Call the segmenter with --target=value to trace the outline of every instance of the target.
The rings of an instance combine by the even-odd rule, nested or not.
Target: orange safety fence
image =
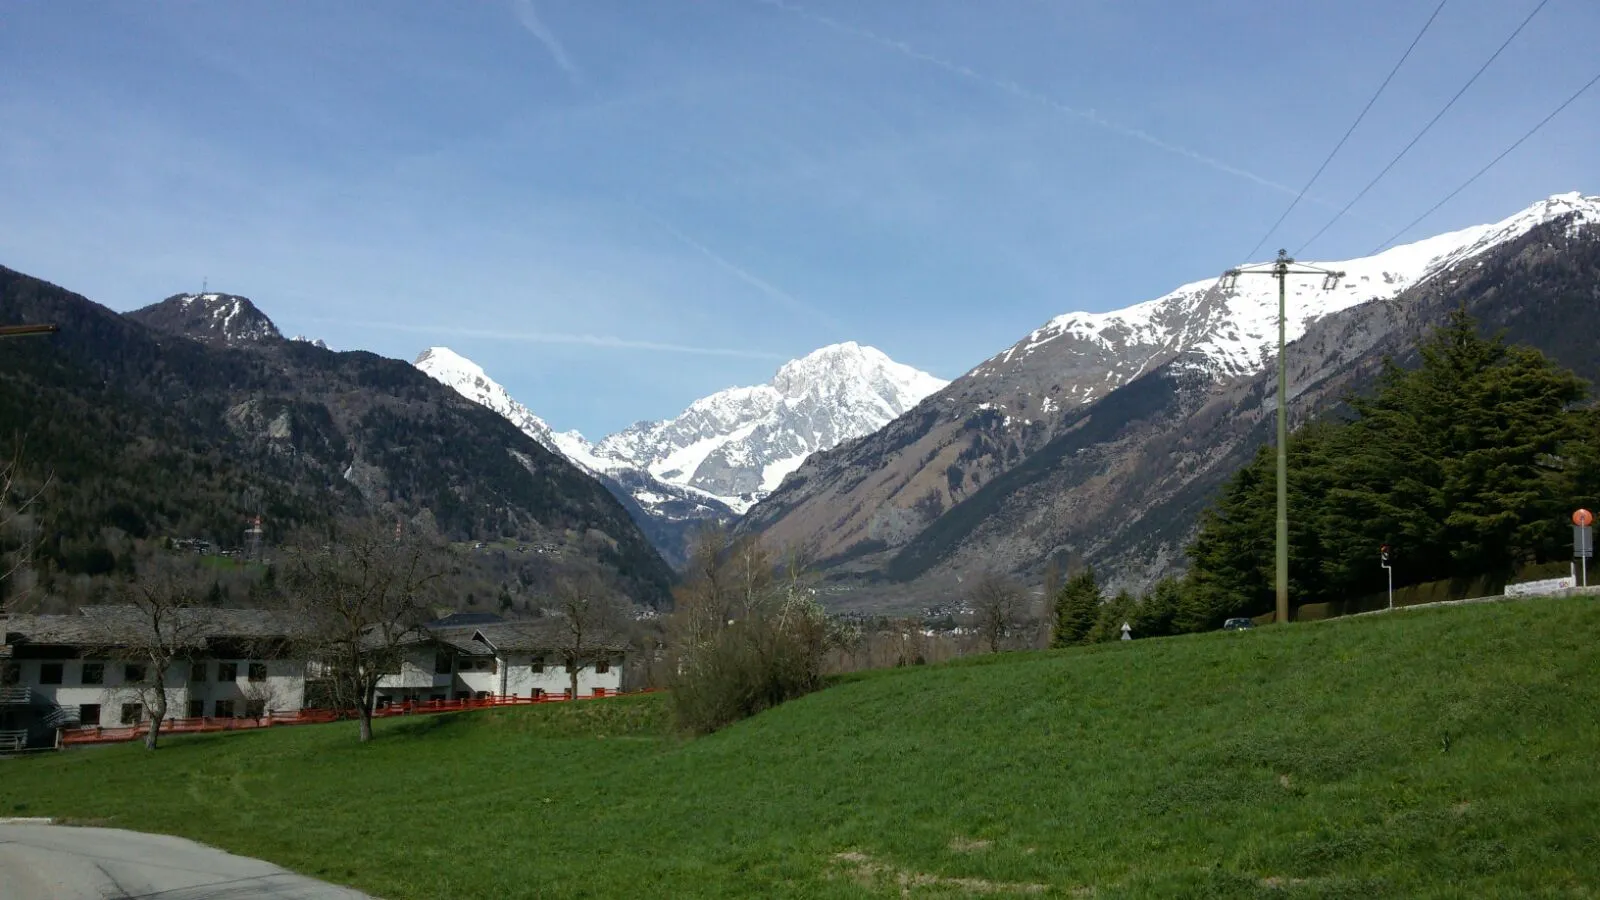
[[[287,725],[320,724],[357,717],[357,711],[309,708],[291,712],[271,712],[260,717],[231,717],[168,718],[163,720],[162,734],[186,734],[257,729]],[[427,714],[570,701],[569,697],[563,694],[542,694],[536,697],[494,696],[479,699],[420,701],[408,701],[386,705],[373,710],[372,718],[383,718],[401,715]],[[61,746],[124,742],[143,738],[148,731],[148,723],[110,728],[91,726],[60,729]],[[593,694],[580,700],[601,699],[652,693],[654,689],[626,692],[595,689]]]

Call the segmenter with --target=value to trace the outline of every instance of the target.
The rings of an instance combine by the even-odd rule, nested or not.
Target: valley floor
[[[154,755],[126,745],[0,763],[0,816],[64,816],[83,822],[181,835],[391,899],[440,897],[961,896],[979,893],[1103,897],[1326,897],[1593,896],[1600,890],[1600,609],[1591,598],[1570,598],[1459,607],[1049,652],[1008,654],[861,675],[702,740],[668,737],[662,696],[382,721],[376,742],[361,747],[350,724],[174,739]]]

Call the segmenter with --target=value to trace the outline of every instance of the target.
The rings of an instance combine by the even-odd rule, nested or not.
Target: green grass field
[[[350,723],[175,739],[155,754],[117,745],[0,764],[0,815],[54,815],[182,835],[387,897],[798,897],[1026,895],[1116,897],[1593,897],[1600,892],[1600,613],[1594,599],[1561,599],[1422,610],[1321,623],[971,659],[955,665],[868,673],[700,740],[667,737],[660,696],[383,721],[372,746],[358,746]]]

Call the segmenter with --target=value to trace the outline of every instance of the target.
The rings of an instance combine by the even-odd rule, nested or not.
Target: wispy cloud
[[[515,0],[514,9],[520,24],[545,47],[558,67],[576,84],[582,84],[583,80],[582,72],[572,60],[560,41],[539,16],[533,0]]]
[[[631,350],[769,360],[787,360],[787,355],[740,348],[707,347],[631,339],[608,335],[580,334],[556,332],[525,332],[440,325],[416,325],[404,323],[371,321],[356,321],[312,318],[308,320],[351,327],[395,331],[442,337],[457,337],[539,344],[575,345],[606,349]]]
[[[726,272],[797,312],[842,333],[848,330],[842,322],[822,310],[736,264],[663,218],[635,204],[630,204],[642,215],[681,243],[695,251]]]
[[[1298,194],[1295,189],[1134,127],[1105,118],[1097,110],[1074,107],[1011,80],[988,75],[970,67],[917,49],[902,41],[883,36],[871,30],[845,23],[784,0],[756,0],[762,4],[785,11],[840,33],[869,41],[913,60],[932,65],[964,78],[1002,90],[1016,97],[1044,107],[1063,115],[1084,121],[1106,130],[1135,140],[1289,196]],[[1326,201],[1314,200],[1327,206]]]

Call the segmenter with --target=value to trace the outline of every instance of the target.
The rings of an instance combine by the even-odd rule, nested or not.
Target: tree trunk
[[[576,700],[578,696],[579,673],[580,667],[574,659],[569,665],[568,668],[570,680],[570,699]]]
[[[368,742],[372,739],[372,713],[375,700],[375,684],[371,686],[365,686],[361,689],[358,699],[357,708],[359,723],[359,741],[363,743]]]
[[[164,687],[156,689],[150,711],[151,715],[145,739],[146,750],[157,750],[160,729],[167,710],[167,705]]]

